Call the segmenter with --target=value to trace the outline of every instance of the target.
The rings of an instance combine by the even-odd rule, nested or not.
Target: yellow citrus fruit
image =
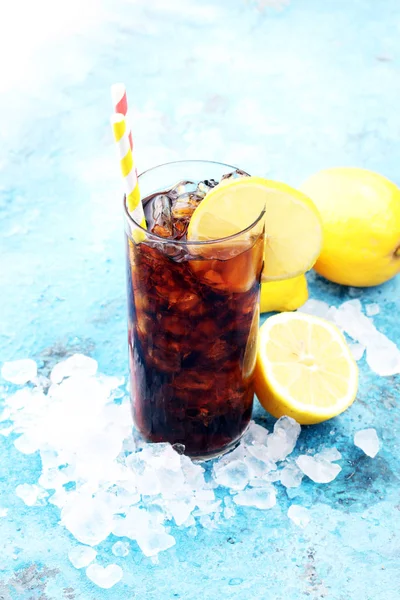
[[[327,420],[341,413],[351,405],[356,397],[358,385],[358,368],[342,334],[333,324],[317,317],[301,313],[291,313],[287,312],[275,315],[267,319],[260,329],[255,374],[255,391],[260,402],[267,411],[277,418],[284,415],[291,416],[301,424],[312,424]]]
[[[281,280],[296,276],[303,273],[312,267],[319,255],[322,244],[322,223],[318,212],[311,200],[304,194],[282,183],[268,180],[258,177],[245,177],[219,185],[209,192],[193,213],[188,229],[187,236],[189,241],[210,241],[230,236],[242,232],[236,241],[242,243],[247,240],[251,240],[255,233],[260,233],[265,221],[266,239],[262,281]],[[264,210],[266,215],[254,228],[250,227],[259,219]]]
[[[308,300],[308,289],[306,277],[303,274],[293,278],[281,281],[274,281],[262,283],[261,287],[260,302],[260,306],[261,312],[284,311],[292,311],[302,306]]]
[[[379,174],[359,168],[341,167],[323,170],[310,177],[301,187],[302,191],[311,197],[320,212],[324,230],[324,238],[322,251],[315,265],[315,270],[324,277],[339,284],[354,286],[373,286],[385,282],[400,272],[400,189],[393,183]]]

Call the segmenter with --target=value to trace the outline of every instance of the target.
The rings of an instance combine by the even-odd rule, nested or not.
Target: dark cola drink
[[[253,406],[253,379],[259,316],[259,293],[264,241],[261,227],[245,237],[194,247],[186,239],[186,232],[192,214],[205,195],[217,182],[213,180],[194,182],[186,180],[144,199],[148,233],[131,231],[127,234],[129,341],[132,405],[136,426],[148,441],[184,445],[185,453],[194,458],[208,458],[222,453],[234,446],[248,426]]]

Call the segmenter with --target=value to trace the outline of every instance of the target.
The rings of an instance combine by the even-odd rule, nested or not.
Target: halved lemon
[[[277,418],[284,415],[291,416],[301,424],[312,424],[327,420],[341,413],[351,405],[356,397],[358,386],[358,369],[342,333],[331,323],[315,316],[299,313],[281,313],[268,318],[260,329],[255,374],[255,392],[260,402],[267,411]]]
[[[219,185],[209,192],[193,213],[188,229],[187,236],[189,241],[215,240],[242,232],[240,238],[244,241],[254,235],[254,231],[243,231],[256,222],[261,213],[265,209],[265,219],[266,240],[262,281],[280,280],[294,277],[310,269],[318,258],[322,245],[322,223],[318,212],[312,201],[303,193],[283,183],[268,180],[258,177],[246,177]]]

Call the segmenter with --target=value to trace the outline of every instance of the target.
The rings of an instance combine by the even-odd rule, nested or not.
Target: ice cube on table
[[[181,471],[181,460],[180,456],[169,443],[165,442],[160,443],[149,443],[143,446],[142,451],[139,455],[140,459],[148,465],[154,467],[155,469],[166,468],[175,471]]]
[[[338,451],[336,447],[332,447],[330,448],[324,448],[319,451],[315,456],[315,458],[319,459],[323,459],[328,461],[330,462],[334,462],[339,460],[342,458],[342,454]]]
[[[214,520],[210,515],[204,515],[200,516],[199,521],[203,528],[212,530],[217,528],[217,524]]]
[[[225,507],[223,511],[224,518],[228,520],[233,517],[235,516],[236,512],[230,507]]]
[[[190,516],[196,505],[194,497],[187,499],[181,498],[177,498],[169,499],[166,504],[168,509],[172,516],[175,521],[176,525],[180,526],[184,524]]]
[[[366,360],[371,370],[381,376],[390,376],[400,373],[400,351],[396,344],[390,340],[383,334],[377,331],[375,335],[371,336],[367,343]]]
[[[352,338],[357,342],[366,347],[366,359],[371,370],[381,376],[388,376],[400,373],[400,351],[396,344],[376,329],[371,319],[363,314],[360,300],[354,299],[343,303],[337,310],[335,314],[335,323]]]
[[[375,316],[380,313],[380,309],[379,304],[375,303],[369,303],[371,304],[366,304],[365,308],[366,314],[368,317]]]
[[[0,435],[7,437],[14,431],[14,427],[12,426],[8,427],[5,427],[0,429]]]
[[[226,519],[230,519],[236,515],[235,505],[231,496],[228,495],[224,498],[223,502],[224,504],[223,515]]]
[[[251,421],[248,428],[245,433],[242,439],[242,443],[243,443],[247,446],[253,444],[266,445],[269,433],[267,429],[258,424],[253,421]]]
[[[267,445],[268,453],[272,460],[276,462],[284,460],[295,448],[301,429],[300,425],[292,418],[287,416],[284,416],[279,418],[277,422],[275,423],[273,433],[267,438]]]
[[[69,551],[68,555],[69,559],[72,564],[76,569],[80,569],[89,565],[97,556],[97,552],[93,548],[88,546],[81,545],[73,548]]]
[[[159,552],[164,551],[176,544],[175,538],[171,535],[164,531],[154,530],[151,528],[144,528],[137,534],[136,540],[142,552],[148,557],[157,555]]]
[[[316,456],[314,457],[307,455],[301,455],[296,459],[296,463],[303,473],[309,477],[313,481],[317,483],[328,483],[334,480],[340,472],[342,467],[325,459]]]
[[[130,550],[130,546],[128,542],[117,541],[112,547],[112,553],[116,556],[120,557],[124,557],[128,555]]]
[[[245,488],[250,478],[249,469],[243,460],[234,460],[220,467],[218,463],[214,464],[213,476],[215,480],[219,485],[235,490],[241,490]]]
[[[378,452],[380,448],[380,443],[375,428],[368,428],[366,429],[357,431],[354,435],[354,444],[358,447],[367,455],[372,458],[374,458]]]
[[[331,312],[331,308],[329,304],[323,301],[318,300],[314,299],[308,299],[303,306],[298,309],[298,312],[300,312],[311,315],[330,320]]]
[[[47,492],[38,486],[34,484],[29,484],[25,483],[17,486],[15,491],[17,496],[28,506],[32,506],[36,505],[39,500],[47,496]]]
[[[39,443],[37,439],[31,439],[27,434],[23,434],[14,440],[14,447],[22,453],[27,455],[32,454],[39,449]]]
[[[238,492],[233,498],[233,500],[237,505],[255,507],[261,509],[268,509],[273,507],[276,503],[276,492],[274,487],[272,485],[260,488],[251,488]]]
[[[61,512],[61,522],[77,540],[86,545],[95,546],[108,537],[112,530],[113,524],[113,517],[112,508],[103,500],[99,498],[93,498],[91,494],[78,491],[71,494],[70,501],[63,508]]]
[[[184,476],[185,483],[193,490],[203,487],[205,483],[204,476],[204,468],[200,465],[192,462],[189,457],[182,454],[180,458],[182,471]]]
[[[86,570],[86,574],[89,579],[97,586],[105,589],[109,589],[121,580],[123,576],[123,572],[122,568],[118,565],[114,564],[110,564],[104,567],[99,564],[95,563],[88,566]]]
[[[363,356],[365,351],[365,347],[363,344],[357,343],[350,343],[349,346],[350,351],[354,359],[354,360],[359,361]]]
[[[266,450],[265,446],[254,445],[247,448],[248,452],[243,460],[248,468],[249,472],[251,478],[257,478],[264,477],[268,473],[272,471],[276,470],[276,464],[269,457]]]
[[[284,467],[279,473],[281,482],[284,487],[289,488],[296,488],[300,486],[303,478],[303,473],[298,467],[295,463],[290,463]]]
[[[335,316],[335,323],[351,337],[355,340],[361,343],[365,343],[370,335],[375,333],[376,329],[370,319],[363,314],[361,302],[357,299],[353,299],[342,303],[336,311]]]
[[[2,378],[11,383],[18,385],[22,385],[35,379],[37,375],[37,365],[35,361],[31,359],[21,359],[13,361],[6,362],[2,365],[1,372]]]
[[[287,513],[289,518],[299,527],[304,528],[308,525],[311,519],[309,510],[303,506],[292,504],[289,508]]]
[[[88,377],[96,375],[98,366],[97,361],[90,357],[80,354],[75,354],[65,360],[56,364],[52,370],[50,376],[51,382],[56,384],[60,383],[64,378],[71,377],[75,375]]]

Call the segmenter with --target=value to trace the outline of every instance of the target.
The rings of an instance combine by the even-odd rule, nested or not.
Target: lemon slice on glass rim
[[[246,177],[217,185],[204,198],[192,215],[187,234],[188,241],[207,241],[216,240],[243,232],[245,238],[251,236],[251,225],[256,222],[261,213],[265,209],[265,224],[266,238],[262,281],[289,279],[307,271],[314,265],[320,253],[322,245],[322,223],[318,212],[312,201],[303,193],[283,183],[256,177]]]

